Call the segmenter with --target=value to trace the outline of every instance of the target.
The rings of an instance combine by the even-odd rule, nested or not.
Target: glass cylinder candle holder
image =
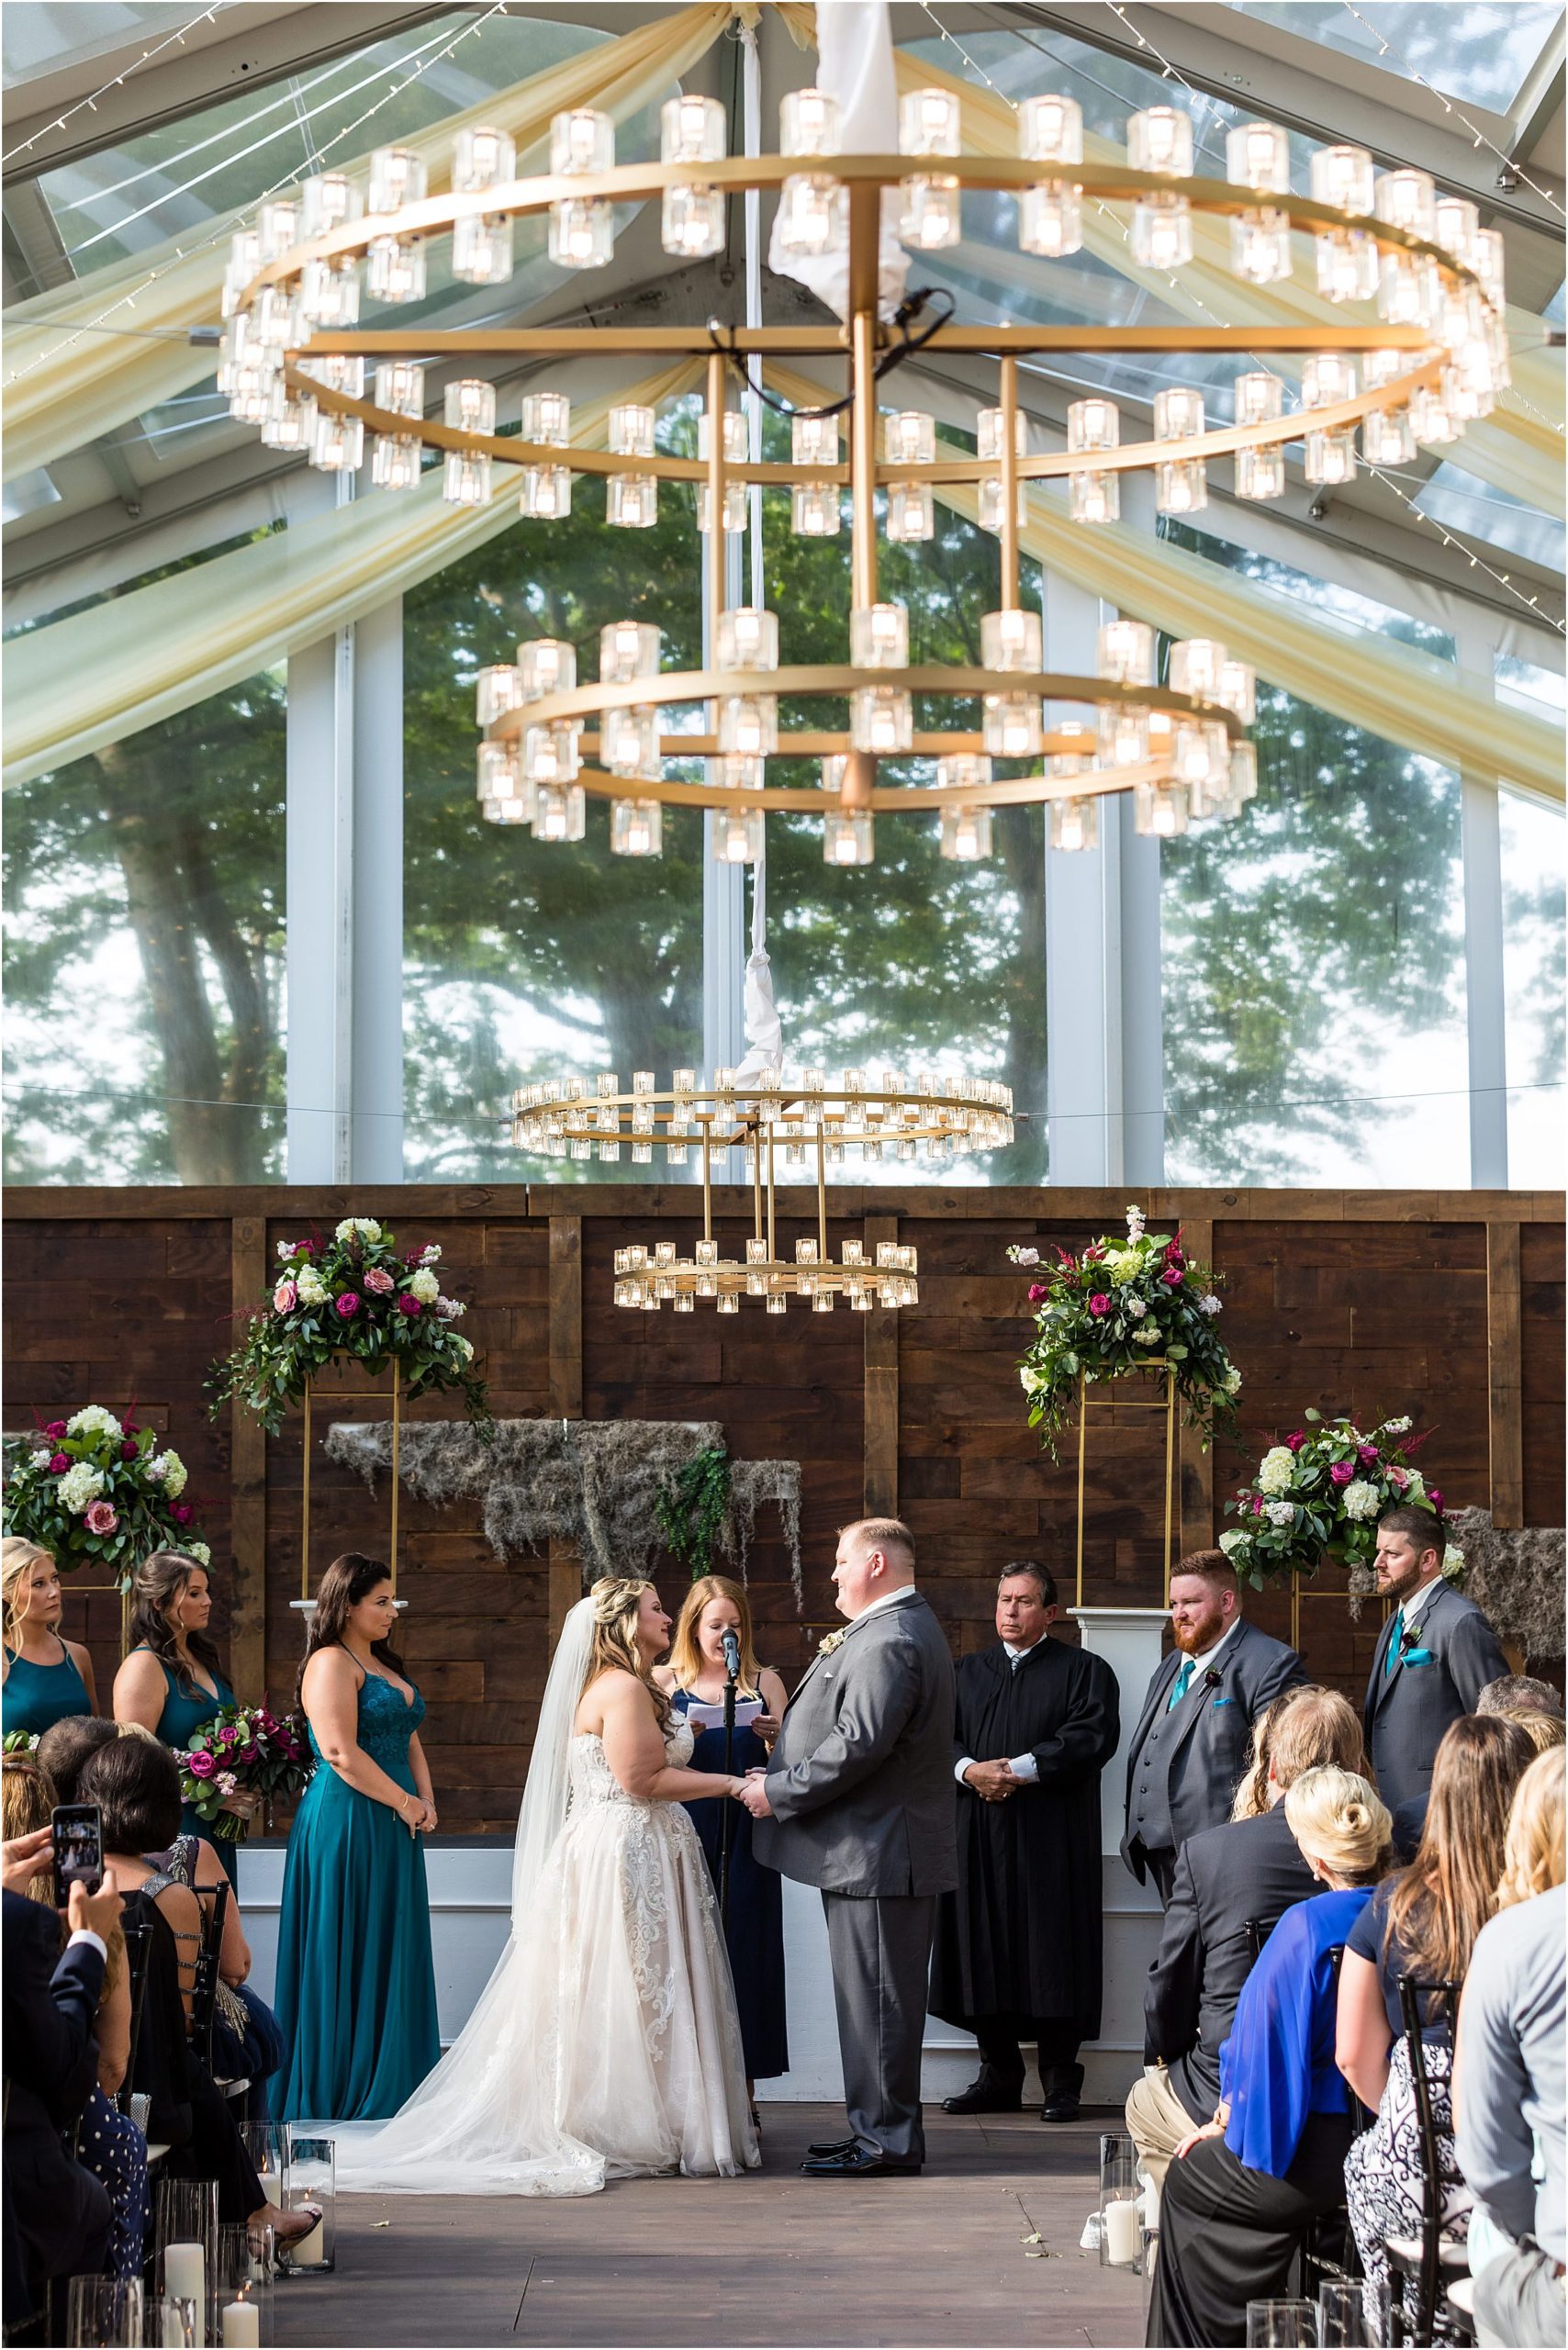
[[[1192,386],[1168,386],[1156,394],[1153,408],[1154,434],[1157,440],[1177,440],[1201,436],[1205,429],[1204,399],[1202,391]]]
[[[823,860],[830,866],[853,866],[870,865],[874,860],[874,824],[871,811],[857,810],[827,814],[823,821]]]
[[[1460,437],[1459,426],[1445,406],[1439,391],[1426,389],[1413,393],[1410,404],[1411,429],[1417,442],[1422,447],[1448,445]]]
[[[957,156],[960,151],[960,112],[958,95],[939,88],[923,88],[907,93],[901,101],[899,114],[899,152],[910,156]]]
[[[818,538],[838,535],[841,526],[841,496],[836,485],[830,483],[795,483],[791,489],[791,528],[796,534]]]
[[[377,364],[374,379],[374,400],[375,406],[397,414],[416,418],[423,417],[425,393],[425,372],[423,366],[416,363],[394,361]]]
[[[1228,733],[1222,723],[1178,718],[1171,731],[1170,758],[1172,779],[1191,789],[1226,778],[1228,772]],[[1193,814],[1203,812],[1194,807]]]
[[[766,759],[760,755],[727,754],[711,760],[710,771],[717,787],[726,790],[762,790],[766,778]]]
[[[297,304],[298,317],[303,329],[346,330],[357,324],[360,311],[360,285],[357,261],[353,255],[338,259],[317,257],[306,262],[301,271]]]
[[[1384,252],[1380,255],[1377,295],[1378,315],[1387,323],[1431,327],[1440,303],[1440,282],[1435,263],[1404,252]]]
[[[549,207],[547,251],[549,260],[557,266],[571,269],[587,269],[606,266],[613,257],[613,208],[607,199],[558,198]]]
[[[451,182],[454,193],[463,194],[481,192],[510,182],[516,175],[515,142],[510,134],[487,126],[474,126],[459,131],[454,141]]]
[[[1241,124],[1228,131],[1226,138],[1226,180],[1233,185],[1255,189],[1261,193],[1288,194],[1290,185],[1290,153],[1288,134],[1281,126],[1259,121]]]
[[[722,190],[706,184],[678,183],[664,189],[661,210],[661,242],[666,252],[688,261],[711,257],[723,249],[726,228],[725,198]]]
[[[732,864],[754,863],[763,854],[765,835],[765,812],[762,809],[722,808],[711,812],[711,851],[718,861]]]
[[[476,749],[476,796],[481,804],[525,796],[519,755],[511,742],[485,741]],[[274,2195],[267,2199],[276,2202],[278,2199]]]
[[[496,391],[493,384],[478,379],[465,379],[447,384],[443,397],[443,421],[449,427],[479,435],[493,435],[496,424]]]
[[[144,2335],[143,2285],[140,2277],[129,2280],[80,2274],[69,2279],[64,2341],[73,2350],[141,2350]]]
[[[547,695],[573,690],[577,683],[576,647],[568,641],[545,638],[524,640],[516,646],[521,703],[530,703]]]
[[[1135,829],[1141,835],[1164,839],[1179,837],[1188,830],[1189,815],[1188,795],[1186,788],[1173,782],[1166,785],[1144,785],[1135,787]]]
[[[936,782],[939,789],[946,790],[970,790],[980,792],[988,790],[991,781],[991,763],[989,755],[969,753],[940,755],[936,761]]]
[[[610,405],[608,424],[608,446],[612,454],[650,460],[655,453],[656,410],[652,405],[626,403]]]
[[[534,816],[535,798],[532,788],[521,785],[516,793],[481,800],[480,811],[482,820],[499,826],[531,826]]]
[[[1078,101],[1062,95],[1047,93],[1024,99],[1018,110],[1018,153],[1023,160],[1065,165],[1082,162],[1082,112]]]
[[[266,414],[259,429],[263,444],[278,450],[296,451],[308,448],[316,408],[313,399],[293,395],[282,375],[275,376],[269,387]]]
[[[1293,276],[1293,262],[1290,216],[1278,207],[1260,207],[1233,217],[1230,223],[1230,257],[1232,272],[1244,283],[1263,285],[1282,282]]]
[[[774,754],[778,744],[778,707],[775,694],[729,695],[720,698],[718,709],[718,743],[721,753],[759,757]]]
[[[612,853],[628,856],[653,857],[662,854],[662,807],[656,800],[617,800],[610,804],[610,846]]]
[[[1095,396],[1070,403],[1067,411],[1067,446],[1070,453],[1089,453],[1115,448],[1119,445],[1119,411],[1114,401]]]
[[[1309,162],[1309,189],[1314,201],[1355,217],[1370,217],[1373,208],[1374,172],[1372,153],[1361,146],[1340,142],[1314,150]]]
[[[1506,301],[1506,254],[1501,230],[1484,229],[1476,231],[1473,239],[1470,263],[1480,282],[1484,297],[1493,309],[1502,314]]]
[[[839,99],[833,92],[813,87],[787,93],[779,105],[780,153],[786,156],[824,156],[837,154],[842,149],[842,110]]]
[[[901,210],[897,231],[900,241],[922,252],[946,250],[959,242],[961,234],[960,185],[957,177],[942,174],[918,174],[899,182]]]
[[[1379,250],[1373,239],[1363,230],[1347,229],[1318,233],[1314,240],[1317,291],[1324,298],[1336,303],[1372,300],[1377,291],[1379,274]]]
[[[568,468],[558,466],[526,466],[521,469],[521,487],[519,503],[520,513],[526,518],[554,520],[562,520],[570,513],[574,476]]]
[[[542,783],[536,790],[532,834],[536,841],[554,844],[576,844],[584,840],[586,829],[586,800],[583,788],[578,784]]]
[[[1211,698],[1221,707],[1232,712],[1244,726],[1252,726],[1256,716],[1256,675],[1250,665],[1234,657],[1227,656],[1220,664]]]
[[[369,161],[367,210],[372,216],[397,211],[405,205],[422,202],[428,190],[428,171],[422,159],[411,147],[389,146],[373,150]]]
[[[1127,161],[1131,170],[1176,177],[1191,176],[1193,171],[1193,138],[1192,118],[1181,108],[1160,105],[1143,109],[1129,116],[1126,125]]]
[[[1019,192],[1019,241],[1021,250],[1046,258],[1062,258],[1082,249],[1081,187],[1058,179],[1044,181]]]
[[[1114,472],[1086,469],[1073,472],[1069,477],[1070,516],[1075,521],[1092,524],[1112,523],[1119,519],[1120,476]]]
[[[1129,703],[1103,705],[1097,714],[1097,731],[1102,760],[1105,765],[1117,767],[1139,765],[1149,757],[1150,732],[1150,714],[1147,708]]]
[[[614,123],[609,112],[584,106],[560,111],[552,118],[550,129],[550,167],[552,174],[574,176],[600,173],[614,168]]]
[[[778,666],[778,614],[764,608],[745,606],[720,612],[713,653],[713,665],[717,669],[733,671],[774,670]]]
[[[297,198],[278,197],[263,204],[258,212],[259,263],[264,265],[279,259],[301,241],[301,204]]]
[[[308,458],[311,466],[323,471],[357,471],[363,462],[364,428],[362,420],[313,407]]]
[[[454,223],[451,261],[452,275],[464,282],[480,285],[504,283],[511,274],[514,256],[513,222],[510,216],[469,214],[461,217]]]
[[[478,507],[488,503],[492,491],[492,461],[487,455],[449,451],[443,460],[442,495],[445,501]]]
[[[207,2311],[205,2302],[194,2297],[162,2294],[156,2297],[152,2305],[156,2338],[165,2350],[205,2350],[207,2340]]]
[[[237,231],[230,239],[230,258],[225,269],[220,301],[220,316],[226,319],[243,306],[243,297],[262,265],[262,245],[259,232],[253,229]]]
[[[840,461],[839,424],[836,417],[797,412],[791,418],[791,461],[798,465],[834,465]]]
[[[1173,192],[1143,196],[1135,203],[1130,239],[1132,258],[1138,265],[1169,272],[1192,261],[1193,249],[1192,218],[1189,199]]]
[[[1361,424],[1361,457],[1370,465],[1396,466],[1413,462],[1417,447],[1409,406],[1406,404],[1368,414]]]
[[[346,173],[335,171],[309,176],[301,184],[299,202],[299,236],[301,241],[313,242],[337,228],[360,218],[361,201],[359,189]]]
[[[580,725],[577,722],[554,721],[528,726],[522,733],[521,770],[524,782],[539,788],[557,786],[577,778],[580,765]]]
[[[1161,514],[1182,515],[1205,509],[1208,502],[1206,464],[1200,460],[1158,462],[1154,469],[1156,511]]]
[[[1086,772],[1093,766],[1097,746],[1096,729],[1078,721],[1059,722],[1051,732],[1058,746],[1050,753],[1047,771],[1053,776],[1076,776]]]
[[[1100,627],[1097,641],[1097,677],[1106,682],[1151,685],[1155,682],[1156,640],[1153,626],[1135,620],[1120,619]]]
[[[681,95],[668,100],[661,109],[661,162],[666,165],[722,160],[727,151],[727,120],[724,106],[718,99],[694,95]]]
[[[366,289],[372,300],[391,306],[423,299],[426,290],[426,262],[423,240],[389,237],[371,241],[366,252]]]
[[[857,688],[850,696],[850,738],[854,749],[879,756],[895,755],[912,748],[913,733],[913,695],[903,688],[888,686]]]
[[[870,607],[852,609],[850,619],[851,662],[857,667],[902,669],[908,666],[908,614],[904,606],[895,603],[879,603]]]
[[[913,410],[890,412],[883,420],[885,460],[890,464],[929,464],[935,462],[935,418],[928,413]]]
[[[271,2226],[253,2230],[242,2223],[219,2225],[215,2284],[212,2298],[212,2342],[222,2350],[271,2350],[273,2336],[273,2279],[274,2261]]]
[[[1282,378],[1266,371],[1254,371],[1237,375],[1233,391],[1235,421],[1238,426],[1274,422],[1282,417],[1283,410],[1283,383]]]
[[[1256,797],[1258,789],[1257,755],[1255,747],[1249,741],[1231,744],[1229,756],[1229,786],[1232,801],[1238,808]]]
[[[571,405],[568,396],[556,391],[543,391],[524,395],[521,406],[521,436],[525,442],[564,449],[569,444]],[[493,386],[491,390],[491,411],[493,416]]]
[[[216,2182],[160,2177],[156,2183],[154,2212],[155,2290],[159,2295],[195,2300],[205,2317],[216,2276],[218,2236],[218,2189]]]
[[[1433,210],[1433,226],[1429,236],[1462,267],[1472,266],[1474,241],[1480,227],[1480,217],[1476,204],[1459,196],[1445,194],[1436,196]]]
[[[818,173],[794,173],[785,179],[780,195],[777,230],[783,252],[794,258],[816,257],[842,247],[847,240],[848,192],[842,183]]]
[[[1043,667],[1043,632],[1041,616],[1037,612],[1014,608],[984,614],[981,619],[981,643],[982,666],[991,671],[1037,672]]]
[[[523,698],[522,682],[515,664],[488,665],[478,671],[476,684],[476,716],[478,726],[487,727],[501,715],[522,705]]]
[[[991,809],[983,805],[946,808],[939,813],[939,853],[946,861],[980,862],[991,856],[992,849],[992,817]]]
[[[651,528],[656,523],[658,482],[656,475],[612,475],[607,478],[606,518],[610,524],[633,528]]]
[[[646,777],[658,772],[660,754],[660,732],[658,710],[652,704],[606,711],[600,727],[600,761],[611,773],[630,777]]]
[[[1355,427],[1346,426],[1334,430],[1307,431],[1304,443],[1304,469],[1305,481],[1316,486],[1339,486],[1353,479],[1356,468]]]
[[[1258,501],[1276,499],[1283,495],[1286,482],[1285,461],[1282,447],[1247,447],[1237,453],[1235,463],[1235,488],[1238,498]]]
[[[1436,224],[1436,189],[1431,174],[1412,167],[1400,167],[1380,174],[1375,184],[1373,210],[1378,220],[1427,241],[1433,241]]]
[[[929,484],[914,482],[890,483],[886,495],[886,533],[890,542],[902,543],[931,540],[935,532],[934,493]]]
[[[1020,692],[986,694],[982,700],[982,737],[986,752],[993,756],[1010,759],[1027,759],[1038,755],[1043,749],[1044,733],[1039,698]]]
[[[1186,694],[1202,700],[1217,700],[1220,676],[1228,655],[1223,643],[1215,639],[1198,638],[1177,641],[1170,645],[1168,663],[1168,684],[1172,691]]]
[[[1052,849],[1070,853],[1093,849],[1098,845],[1098,798],[1093,796],[1050,800],[1050,845]]]
[[[1316,409],[1353,399],[1358,392],[1355,361],[1347,353],[1330,352],[1312,354],[1304,364],[1301,382],[1301,402],[1304,408]]]
[[[662,632],[656,625],[626,620],[610,623],[600,630],[599,677],[601,682],[626,682],[659,675]]]

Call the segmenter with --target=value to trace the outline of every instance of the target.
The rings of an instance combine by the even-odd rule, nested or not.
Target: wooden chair
[[[1395,2344],[1414,2344],[1420,2350],[1439,2341],[1446,2343],[1459,2340],[1446,2300],[1439,2301],[1445,2275],[1455,2279],[1468,2270],[1468,2250],[1463,2242],[1443,2235],[1440,2151],[1433,2082],[1428,2068],[1425,2031],[1445,2010],[1450,2039],[1461,1986],[1456,1981],[1429,1982],[1401,1975],[1397,1985],[1413,2085],[1422,2190],[1421,2227],[1417,2236],[1384,2238],[1390,2271],[1390,2332]],[[1406,2284],[1415,2285],[1416,2311],[1413,2331],[1406,2333]]]

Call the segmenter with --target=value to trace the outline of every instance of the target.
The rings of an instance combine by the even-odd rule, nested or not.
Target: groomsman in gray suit
[[[936,1897],[958,1885],[952,1761],[954,1675],[946,1637],[914,1585],[915,1554],[909,1528],[894,1519],[866,1519],[842,1529],[833,1579],[847,1628],[826,1637],[790,1702],[766,1774],[752,1774],[744,1800],[755,1821],[754,1852],[765,1865],[822,1890],[832,1962],[849,2136],[812,2147],[802,2169],[808,2176],[843,2177],[919,2173],[924,2155],[920,2089],[921,2056]]]
[[[1204,1550],[1182,1558],[1170,1579],[1170,1607],[1174,1646],[1152,1676],[1127,1754],[1124,1860],[1140,1884],[1151,1877],[1164,1907],[1170,1901],[1178,1853],[1190,1836],[1227,1820],[1237,1787],[1249,1762],[1252,1723],[1284,1691],[1305,1683],[1305,1669],[1296,1652],[1244,1620],[1235,1571],[1222,1550]]]
[[[1446,1539],[1440,1514],[1419,1504],[1402,1504],[1381,1517],[1374,1567],[1378,1594],[1397,1603],[1379,1639],[1366,1692],[1364,1721],[1368,1747],[1381,1796],[1392,1813],[1428,1796],[1437,1746],[1451,1722],[1475,1709],[1483,1689],[1510,1670],[1494,1631],[1479,1607],[1443,1579],[1442,1565]]]

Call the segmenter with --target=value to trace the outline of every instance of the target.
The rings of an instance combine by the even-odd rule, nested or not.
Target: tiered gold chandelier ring
[[[874,787],[865,800],[827,788],[735,788],[650,777],[629,778],[584,765],[574,779],[591,797],[614,800],[626,797],[630,779],[637,795],[666,806],[706,810],[761,811],[821,816],[826,811],[859,804],[874,813],[940,813],[942,810],[1037,805],[1081,797],[1087,787],[1083,775],[1039,775],[967,785]],[[1171,773],[1169,756],[1154,756],[1141,763],[1095,770],[1092,780],[1096,796],[1164,784]],[[915,755],[946,756],[975,752],[982,739],[978,733],[914,736]],[[803,753],[842,754],[849,737],[803,733],[798,738]],[[665,753],[672,758],[689,749],[695,755],[713,749],[713,736],[666,738]],[[1047,736],[1047,753],[1054,746],[1068,755],[1082,755],[1081,739]],[[780,758],[791,755],[797,737],[781,738]],[[584,750],[597,749],[597,738],[584,733]]]

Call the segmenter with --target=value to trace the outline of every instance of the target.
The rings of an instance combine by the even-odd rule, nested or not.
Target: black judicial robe
[[[933,1966],[930,2010],[948,2022],[967,2027],[978,2017],[1008,2016],[1075,2022],[1083,2040],[1098,2036],[1102,1998],[1103,1946],[1100,1773],[1114,1753],[1119,1735],[1119,1692],[1114,1675],[1104,1659],[1047,1636],[1014,1666],[1002,1642],[958,1662],[955,1762],[1035,1755],[1040,1777],[997,1805],[957,1783],[959,1890],[940,1897]]]

